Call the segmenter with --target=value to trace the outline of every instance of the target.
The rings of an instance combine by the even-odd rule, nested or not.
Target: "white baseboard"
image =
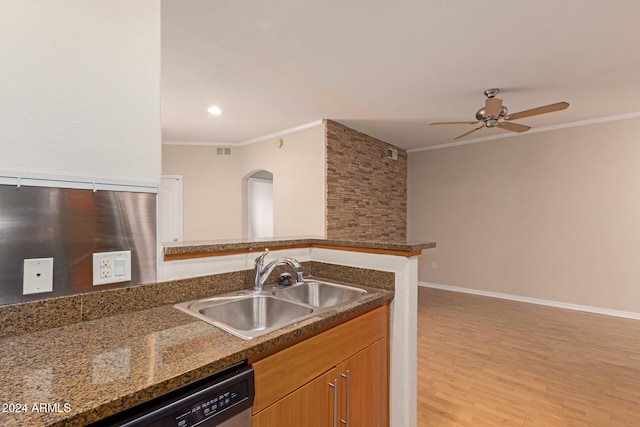
[[[555,301],[521,296],[494,292],[468,288],[424,282],[418,282],[419,286],[444,290],[471,294],[490,297],[529,303],[548,306],[559,308],[592,313],[610,316],[640,320],[640,313],[630,312],[576,304]]]

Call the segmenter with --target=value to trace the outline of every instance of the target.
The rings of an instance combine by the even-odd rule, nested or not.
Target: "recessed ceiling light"
[[[207,110],[210,114],[215,115],[220,115],[222,114],[222,110],[217,106],[212,106]]]

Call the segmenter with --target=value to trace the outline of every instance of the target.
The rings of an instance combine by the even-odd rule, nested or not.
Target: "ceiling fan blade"
[[[428,124],[431,125],[439,125],[458,124],[476,124],[480,122],[478,121],[458,121],[456,122],[433,122]]]
[[[547,113],[552,112],[563,110],[569,107],[569,103],[565,102],[560,102],[552,104],[518,112],[511,114],[509,114],[503,119],[508,120],[513,120]]]
[[[488,98],[486,100],[485,113],[487,116],[498,117],[502,107],[503,100],[498,98]]]
[[[484,123],[478,127],[459,135],[452,139],[456,140],[460,139],[480,129],[484,127]]]
[[[510,122],[499,122],[498,126],[507,130],[515,132],[523,132],[527,131],[532,127],[528,126]]]

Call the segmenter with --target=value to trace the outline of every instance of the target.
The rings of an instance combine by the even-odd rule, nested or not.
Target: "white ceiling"
[[[431,121],[474,120],[475,111],[484,105],[483,90],[497,86],[510,113],[560,101],[571,103],[568,110],[516,121],[536,128],[640,111],[640,0],[539,0],[535,1],[463,0],[313,0],[162,0],[162,96],[163,140],[237,144],[321,119],[332,119],[370,135],[407,149],[445,143],[472,126],[468,125],[428,126]],[[500,129],[481,129],[473,137],[506,133]],[[211,116],[206,109],[217,104],[225,111],[218,117]]]

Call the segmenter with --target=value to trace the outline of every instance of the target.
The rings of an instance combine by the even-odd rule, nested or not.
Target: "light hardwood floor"
[[[479,296],[425,288],[419,288],[418,363],[418,425],[422,427],[463,426],[595,426],[602,427],[640,426],[640,321],[592,314]]]

